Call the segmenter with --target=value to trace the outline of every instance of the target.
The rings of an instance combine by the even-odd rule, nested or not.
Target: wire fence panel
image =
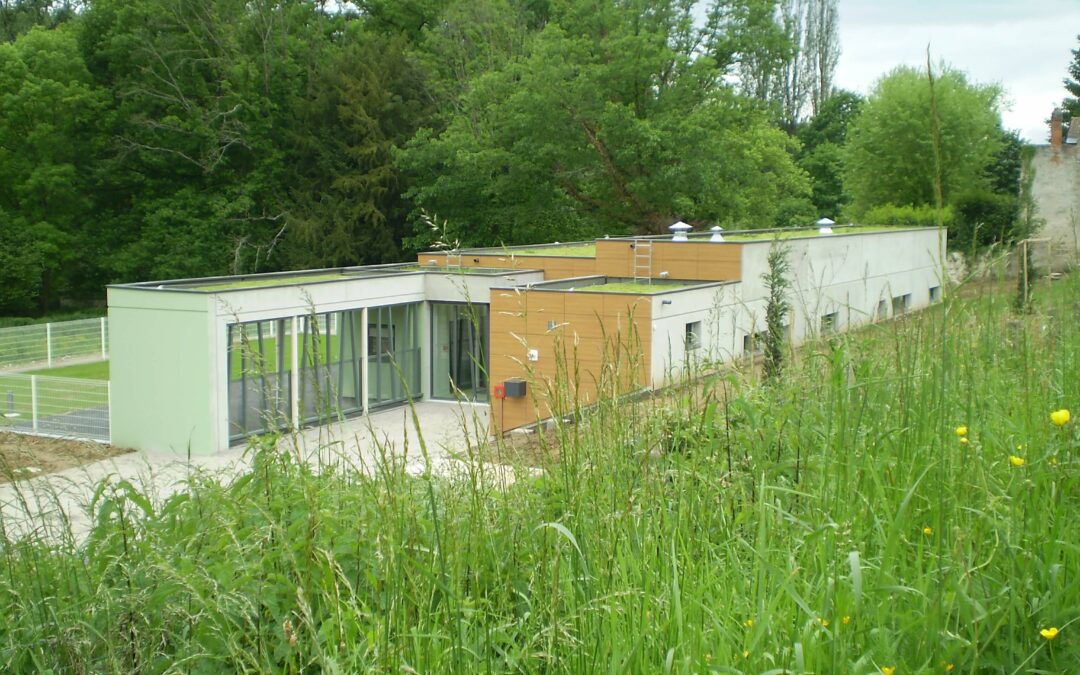
[[[0,369],[33,364],[40,364],[50,367],[59,362],[75,358],[108,358],[108,318],[101,318],[20,326],[0,329]]]
[[[2,413],[0,429],[37,435],[93,440],[107,442],[111,441],[110,424],[110,394],[108,381],[18,374],[0,375],[0,406]]]

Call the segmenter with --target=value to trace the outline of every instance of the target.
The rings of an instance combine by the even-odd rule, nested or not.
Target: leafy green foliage
[[[777,223],[781,197],[808,195],[807,179],[791,162],[788,142],[753,106],[736,96],[716,78],[715,63],[678,48],[685,43],[694,48],[685,13],[672,2],[643,17],[610,9],[585,18],[575,4],[566,10],[565,26],[551,24],[527,41],[522,55],[500,69],[486,71],[471,81],[443,131],[422,130],[401,156],[402,165],[416,176],[409,196],[418,204],[449,219],[462,230],[454,235],[464,244],[517,243],[581,238],[605,233],[660,232],[675,219],[768,226]],[[416,245],[428,245],[426,228],[418,227]]]
[[[764,335],[763,356],[763,373],[766,380],[771,382],[779,379],[782,374],[787,330],[787,318],[791,308],[789,299],[791,283],[789,279],[790,265],[787,248],[777,242],[772,245],[767,257],[767,270],[761,277],[767,291],[766,304],[766,330]]]
[[[86,242],[85,214],[95,205],[90,195],[98,119],[106,104],[106,97],[93,84],[79,52],[74,33],[66,26],[55,30],[33,29],[10,44],[0,44],[0,140],[0,259],[0,311],[20,313],[54,304],[60,295],[72,292],[71,283],[85,262],[79,251]]]
[[[1062,106],[1069,116],[1074,117],[1080,117],[1080,47],[1072,50],[1073,58],[1067,69],[1068,76],[1064,80],[1064,86],[1069,95],[1064,100]],[[1080,41],[1080,34],[1077,37],[1079,43]]]
[[[934,203],[935,170],[930,89],[926,73],[909,67],[898,67],[879,81],[849,129],[844,164],[845,189],[851,198],[853,212],[859,216],[874,206],[888,203],[915,206]],[[1000,88],[995,85],[970,84],[963,72],[944,66],[935,76],[934,88],[940,137],[941,186],[944,202],[949,203],[958,193],[988,187],[987,172],[1000,148],[1002,136],[998,108]]]
[[[810,176],[812,187],[812,201],[818,217],[825,216],[837,220],[849,201],[843,190],[843,178],[844,146],[846,142],[848,128],[861,109],[865,99],[856,93],[842,90],[836,92],[822,104],[817,114],[798,129],[797,136],[802,145],[797,164]]]
[[[952,228],[954,221],[954,212],[951,206],[946,206],[940,215],[934,207],[927,205],[917,206],[884,204],[868,210],[862,218],[864,222],[877,225],[928,227],[937,226],[939,215],[943,226]]]
[[[948,233],[950,247],[965,251],[982,250],[994,244],[1014,244],[1020,237],[1021,231],[1017,230],[1017,200],[1014,196],[1006,194],[996,194],[987,190],[965,192],[956,196],[952,205],[954,216],[953,223]]]

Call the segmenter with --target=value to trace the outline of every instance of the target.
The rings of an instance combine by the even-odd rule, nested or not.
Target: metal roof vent
[[[816,222],[819,234],[826,235],[833,234],[832,226],[836,222],[826,217],[824,217]]]
[[[679,221],[669,226],[669,230],[673,233],[672,241],[680,241],[684,242],[688,240],[687,234],[693,227],[683,221]]]
[[[721,226],[717,225],[709,229],[713,233],[710,238],[709,242],[724,242],[724,239],[721,233],[723,229]]]

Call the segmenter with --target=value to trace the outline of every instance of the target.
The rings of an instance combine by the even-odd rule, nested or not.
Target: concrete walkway
[[[437,475],[448,476],[469,463],[467,449],[488,438],[488,405],[424,400],[414,406],[390,409],[326,426],[309,428],[279,442],[282,448],[299,456],[316,468],[331,466],[370,474],[385,462],[403,465],[408,473],[418,476],[429,469]],[[127,480],[156,505],[183,488],[192,475],[207,475],[225,483],[250,469],[250,453],[243,447],[236,447],[210,456],[193,457],[190,462],[171,453],[133,453],[39,477],[0,486],[0,519],[9,537],[16,538],[34,530],[52,540],[66,539],[68,529],[79,542],[87,535],[92,522],[86,508],[102,479],[114,484]],[[491,478],[504,484],[514,479],[508,467],[490,466]],[[413,410],[422,434],[417,434]]]

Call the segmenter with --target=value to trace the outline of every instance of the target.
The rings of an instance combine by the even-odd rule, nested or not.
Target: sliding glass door
[[[451,399],[464,398],[468,400],[484,402],[488,401],[488,338],[489,309],[487,305],[459,303],[434,303],[432,307],[432,395],[436,398]]]

